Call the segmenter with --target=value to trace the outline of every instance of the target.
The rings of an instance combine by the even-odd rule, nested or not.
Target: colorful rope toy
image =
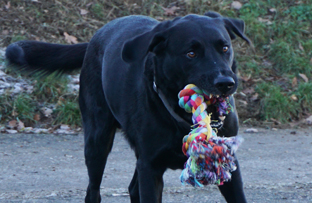
[[[221,117],[226,116],[233,109],[229,102],[228,98],[215,97],[211,95],[207,95],[200,89],[192,84],[188,84],[179,94],[179,105],[186,110],[186,112],[192,113],[193,128],[190,133],[183,138],[183,143],[182,152],[189,158],[185,164],[185,167],[180,177],[181,183],[187,183],[193,186],[198,186],[202,187],[203,185],[214,184],[221,185],[225,182],[231,179],[231,172],[236,170],[236,167],[234,154],[242,140],[242,138],[238,137],[222,138],[217,136],[216,129],[213,130],[211,126],[211,114],[207,114],[206,110],[208,106],[213,105],[216,107],[217,111]]]

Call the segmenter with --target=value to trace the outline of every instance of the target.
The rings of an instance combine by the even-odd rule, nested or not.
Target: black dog
[[[244,24],[242,20],[226,18],[217,13],[209,12],[204,15],[188,15],[184,17],[179,17],[169,21],[159,22],[151,18],[142,16],[130,16],[117,19],[107,24],[97,32],[88,44],[66,45],[51,44],[32,41],[23,41],[12,44],[6,49],[6,56],[10,63],[19,65],[29,70],[44,70],[48,72],[59,71],[69,71],[81,67],[79,104],[82,115],[85,134],[85,157],[88,170],[89,180],[85,202],[101,202],[100,187],[103,173],[108,155],[111,151],[116,129],[121,128],[134,151],[137,159],[135,172],[129,187],[131,202],[140,202],[149,203],[162,201],[163,175],[166,169],[182,169],[187,158],[181,151],[183,136],[189,133],[191,124],[191,115],[179,107],[177,98],[178,92],[188,84],[194,84],[207,92],[224,97],[230,96],[230,102],[234,107],[234,100],[231,95],[237,90],[237,79],[231,40],[235,38],[234,33],[249,43],[248,39],[244,34]],[[239,167],[232,174],[232,180],[219,187],[220,191],[228,202],[246,202]],[[212,109],[213,120],[219,120],[218,124],[220,128],[218,132],[219,136],[235,136],[238,131],[238,120],[236,111],[229,114],[223,122],[215,114],[216,109]]]

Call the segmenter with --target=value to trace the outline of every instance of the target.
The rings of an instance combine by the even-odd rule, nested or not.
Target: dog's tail
[[[13,65],[13,67],[22,70],[29,72],[39,72],[45,74],[56,72],[64,73],[65,72],[70,72],[74,70],[82,67],[82,66],[88,43],[83,43],[79,44],[69,45],[54,44],[35,41],[19,41],[11,44],[7,47],[5,55],[9,65]]]

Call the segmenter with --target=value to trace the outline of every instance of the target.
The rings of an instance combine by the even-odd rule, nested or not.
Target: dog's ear
[[[240,37],[244,40],[250,45],[252,45],[252,44],[248,37],[244,34],[245,24],[243,20],[231,18],[226,18],[224,17],[220,14],[216,12],[210,11],[208,12],[207,12],[203,15],[213,18],[219,18],[223,20],[225,24],[225,28],[226,28],[232,40],[236,38],[236,35]]]
[[[248,37],[244,34],[245,24],[243,20],[230,18],[223,18],[224,24],[225,22],[225,27],[227,30],[231,38],[232,39],[236,39],[235,34],[244,40],[249,44],[251,45],[251,42]]]
[[[170,21],[166,21],[161,23],[160,23],[153,29],[152,30],[135,37],[134,38],[127,41],[125,43],[122,50],[122,59],[126,62],[132,62],[144,58],[147,53],[150,52],[158,53],[160,51],[164,48],[165,48],[166,41],[166,37],[165,37],[167,29],[170,27]]]
[[[223,16],[220,14],[216,12],[210,11],[207,12],[203,15],[213,18],[218,18],[218,17],[222,18]]]

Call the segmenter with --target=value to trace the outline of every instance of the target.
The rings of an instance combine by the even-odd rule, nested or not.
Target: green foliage
[[[66,101],[57,106],[57,107],[54,113],[56,114],[56,117],[54,121],[54,124],[67,124],[73,126],[81,126],[82,122],[78,104],[77,100],[73,101],[67,100]]]
[[[299,84],[298,88],[296,92],[296,94],[303,110],[305,113],[312,112],[312,84],[311,82],[309,83],[303,83]]]
[[[43,77],[35,76],[36,80],[36,82],[34,86],[34,90],[33,94],[35,95],[37,100],[42,100],[49,103],[58,101],[59,97],[67,91],[67,85],[69,81],[67,76],[65,75],[58,76],[57,72],[46,77]]]
[[[1,120],[4,119],[18,119],[23,121],[24,122],[34,122],[33,117],[37,109],[36,105],[36,101],[34,101],[30,94],[23,93],[15,96],[9,96],[4,94],[0,96],[0,102],[1,106],[0,110]]]
[[[289,9],[285,11],[285,14],[288,14],[295,20],[301,21],[312,20],[312,4],[302,4],[300,5],[294,6],[289,8]]]
[[[12,38],[10,42],[13,43],[21,40],[25,40],[28,38],[23,35],[15,35],[13,36],[12,37]]]
[[[273,84],[264,83],[260,83],[256,88],[257,93],[258,92],[262,99],[261,103],[262,105],[262,110],[261,115],[262,119],[267,120],[271,119],[271,118],[284,122],[288,122],[292,120],[293,118],[297,116],[297,112],[298,104],[291,100],[287,94],[283,93],[282,89],[280,87]]]
[[[271,60],[275,62],[275,67],[280,71],[283,73],[294,74],[302,73],[308,75],[306,76],[311,76],[311,66],[308,58],[299,49],[288,43],[283,40],[278,40],[272,44],[269,56]]]
[[[267,6],[264,1],[251,0],[247,2],[249,3],[245,3],[239,11],[240,15],[240,17],[248,22],[249,19],[255,19],[260,16],[266,15],[267,11]]]
[[[36,103],[30,95],[23,93],[21,94],[19,94],[13,101],[13,111],[17,112],[16,113],[16,118],[26,121],[33,121],[33,118],[35,113],[36,107]]]
[[[104,20],[104,16],[103,7],[101,4],[97,3],[92,6],[92,11],[93,13],[96,17]]]

